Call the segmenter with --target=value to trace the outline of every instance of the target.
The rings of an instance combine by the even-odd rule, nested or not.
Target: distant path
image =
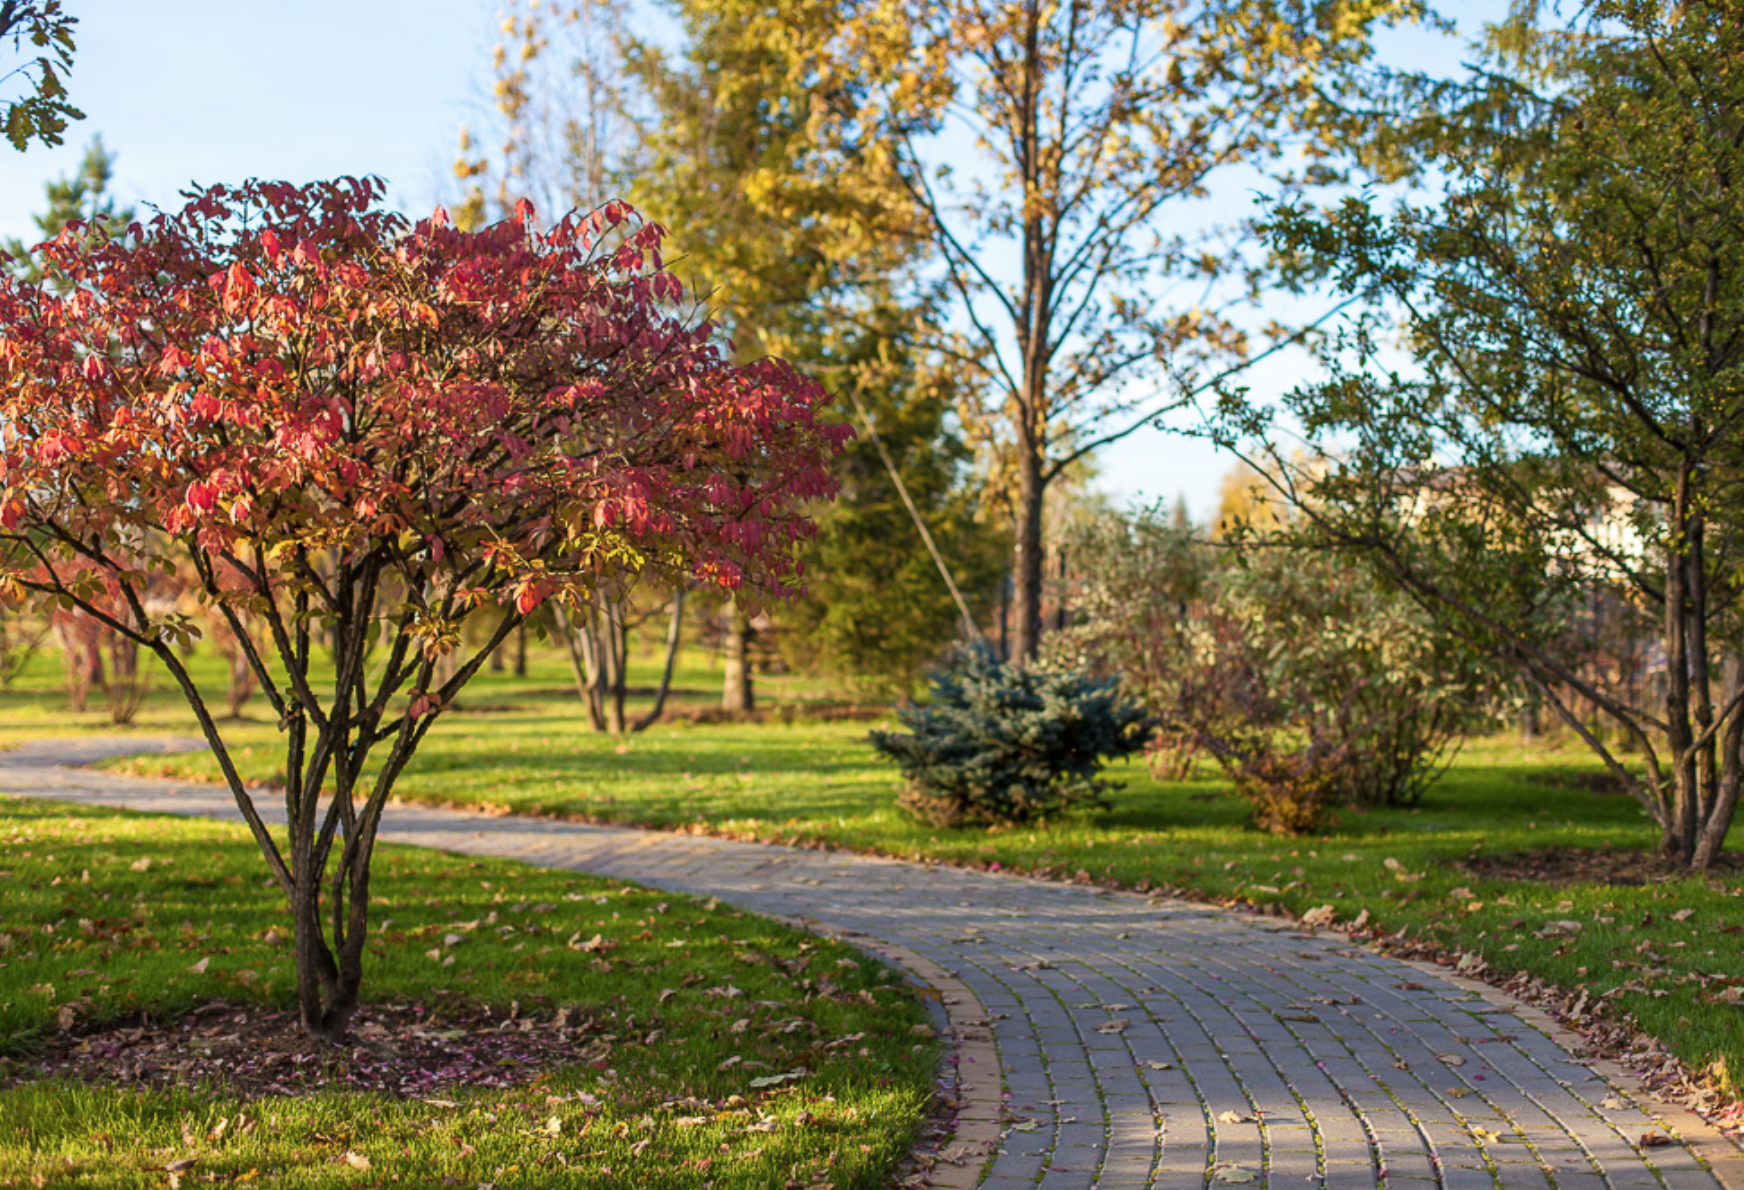
[[[795,919],[885,953],[942,994],[956,1034],[963,1104],[955,1146],[937,1184],[997,1190],[1252,1187],[1257,1190],[1704,1190],[1744,1190],[1735,1152],[1676,1113],[1653,1118],[1536,1026],[1543,1018],[1477,986],[1349,946],[1340,935],[1314,937],[1261,920],[1192,904],[927,865],[666,833],[394,805],[386,817],[385,840],[593,873],[683,892],[717,895],[753,912]],[[121,778],[57,765],[149,750],[149,741],[87,740],[30,744],[0,755],[0,792],[144,811],[237,820],[230,798],[217,788]],[[1716,1159],[1712,1169],[1684,1142],[1640,1150],[1634,1142],[1669,1121]],[[262,812],[282,819],[282,807],[263,797]]]

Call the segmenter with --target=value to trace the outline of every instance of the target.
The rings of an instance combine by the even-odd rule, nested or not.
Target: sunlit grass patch
[[[592,1021],[589,1059],[505,1088],[446,1087],[409,1099],[336,1090],[286,1096],[246,1094],[215,1084],[171,1089],[31,1080],[46,1047],[73,1045],[107,1022],[128,1026],[181,1016],[213,1001],[285,1008],[291,988],[285,909],[243,830],[226,825],[0,799],[5,876],[0,878],[0,1029],[8,1090],[0,1091],[0,1183],[162,1187],[168,1175],[308,1187],[376,1182],[542,1185],[766,1186],[794,1179],[844,1186],[878,1186],[907,1149],[927,1103],[937,1050],[924,1027],[926,1016],[898,974],[867,954],[708,902],[502,861],[471,860],[413,848],[383,847],[377,862],[376,936],[366,968],[365,999],[426,1005],[436,1028],[455,1005],[496,1005],[501,1018],[571,1012]]]

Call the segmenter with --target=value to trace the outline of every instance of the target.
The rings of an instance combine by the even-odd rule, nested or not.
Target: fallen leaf
[[[1611,1094],[1602,1099],[1599,1105],[1602,1109],[1614,1111],[1623,1110],[1626,1106],[1624,1102],[1614,1094]]]
[[[1012,1130],[1022,1132],[1034,1132],[1038,1130],[1039,1126],[1036,1121],[1030,1119],[1026,1119],[1015,1122],[1012,1126]]]
[[[1227,1168],[1219,1171],[1216,1176],[1218,1181],[1225,1183],[1240,1184],[1246,1184],[1255,1181],[1254,1174],[1250,1171],[1239,1168]]]
[[[368,1157],[348,1149],[343,1155],[344,1162],[351,1167],[359,1171],[368,1171],[371,1167],[371,1163]]]
[[[1446,1054],[1437,1054],[1436,1057],[1445,1064],[1456,1067],[1462,1066],[1466,1063],[1464,1057],[1458,1055]]]
[[[1444,1094],[1450,1098],[1461,1099],[1468,1097],[1471,1093],[1469,1089],[1460,1087],[1453,1087],[1445,1089]]]
[[[546,1122],[544,1128],[545,1133],[549,1136],[555,1137],[560,1135],[562,1131],[563,1122],[559,1116],[550,1116]]]
[[[173,1174],[183,1172],[197,1165],[197,1158],[185,1158],[172,1161],[162,1168],[166,1171]]]
[[[190,973],[199,974],[203,974],[207,969],[210,962],[210,957],[201,959],[187,968]]]
[[[1256,1121],[1253,1116],[1241,1114],[1231,1110],[1226,1110],[1217,1116],[1217,1122],[1228,1124],[1251,1123]]]
[[[1674,1142],[1670,1138],[1659,1132],[1651,1130],[1641,1135],[1638,1143],[1640,1148],[1648,1148],[1661,1147],[1670,1145]]]
[[[130,864],[130,870],[137,872],[144,872],[150,869],[154,861],[149,857],[142,857]]]
[[[1130,1021],[1124,1018],[1119,1018],[1105,1022],[1096,1027],[1095,1031],[1100,1034],[1119,1034],[1129,1027]]]
[[[749,1081],[748,1085],[753,1088],[763,1088],[801,1079],[809,1072],[802,1067],[792,1071],[755,1078]]]
[[[1501,1143],[1503,1139],[1501,1134],[1477,1125],[1473,1125],[1469,1128],[1473,1136],[1482,1143],[1488,1145]]]
[[[1673,921],[1682,922],[1687,920],[1693,916],[1695,912],[1694,908],[1685,908],[1672,913],[1670,916]]]
[[[1174,1069],[1173,1065],[1167,1062],[1151,1060],[1144,1063],[1150,1069],[1158,1071],[1165,1071]]]

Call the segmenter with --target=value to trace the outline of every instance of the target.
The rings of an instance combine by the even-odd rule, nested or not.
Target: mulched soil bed
[[[514,1011],[506,1013],[472,1005],[374,1004],[360,1009],[342,1047],[318,1041],[301,1033],[294,1012],[215,1001],[175,1020],[131,1019],[95,1025],[74,1024],[38,1053],[24,1058],[0,1058],[0,1088],[46,1077],[149,1088],[206,1084],[246,1098],[295,1095],[329,1089],[377,1093],[395,1097],[427,1097],[460,1087],[504,1087],[522,1083],[556,1067],[592,1063],[604,1069],[615,1036],[602,1032],[594,1020],[563,1009],[539,1019]]]
[[[1549,848],[1533,852],[1471,857],[1454,865],[1473,876],[1508,881],[1530,882],[1559,886],[1580,883],[1619,886],[1636,886],[1684,879],[1689,873],[1661,862],[1649,851],[1612,851],[1569,848]],[[1710,876],[1730,881],[1744,873],[1744,855],[1725,851],[1709,871]]]

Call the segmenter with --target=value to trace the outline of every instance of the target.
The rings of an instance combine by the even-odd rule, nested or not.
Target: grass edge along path
[[[1593,790],[1590,768],[1570,749],[1527,751],[1494,741],[1475,742],[1418,808],[1353,813],[1318,835],[1285,840],[1244,829],[1245,806],[1217,779],[1159,784],[1131,765],[1109,814],[1075,816],[1040,829],[934,831],[895,820],[892,774],[870,761],[861,725],[673,727],[628,741],[549,733],[548,709],[538,705],[521,712],[454,720],[447,736],[435,734],[399,789],[407,802],[843,850],[1172,895],[1297,920],[1317,911],[1396,953],[1437,960],[1555,1008],[1589,1043],[1651,1072],[1659,1088],[1699,1107],[1734,1132],[1742,1121],[1735,1090],[1744,1056],[1744,958],[1729,938],[1744,929],[1744,887],[1691,879],[1636,887],[1568,886],[1487,877],[1467,862],[1545,847],[1615,849],[1617,840],[1648,842],[1632,802]],[[103,767],[136,775],[199,781],[209,760],[190,755],[113,762]],[[1670,1044],[1685,1065],[1674,1067],[1648,1037]]]
[[[532,1015],[567,1008],[592,1022],[593,1059],[497,1090],[446,1089],[402,1100],[346,1090],[247,1101],[210,1086],[148,1091],[67,1081],[28,1082],[0,1091],[0,1185],[154,1187],[193,1177],[301,1188],[384,1183],[519,1186],[883,1186],[908,1155],[931,1097],[938,1056],[923,1010],[895,972],[856,949],[711,903],[590,877],[385,844],[379,862],[381,940],[371,958],[365,997],[427,1004],[438,1025],[446,1004],[480,1002]],[[54,1042],[64,1023],[88,1035],[93,1024],[136,1024],[191,1011],[214,998],[258,1007],[285,999],[288,961],[253,842],[235,825],[10,798],[0,799],[6,912],[0,927],[0,1021],[10,1082],[28,1069],[30,1046]]]

